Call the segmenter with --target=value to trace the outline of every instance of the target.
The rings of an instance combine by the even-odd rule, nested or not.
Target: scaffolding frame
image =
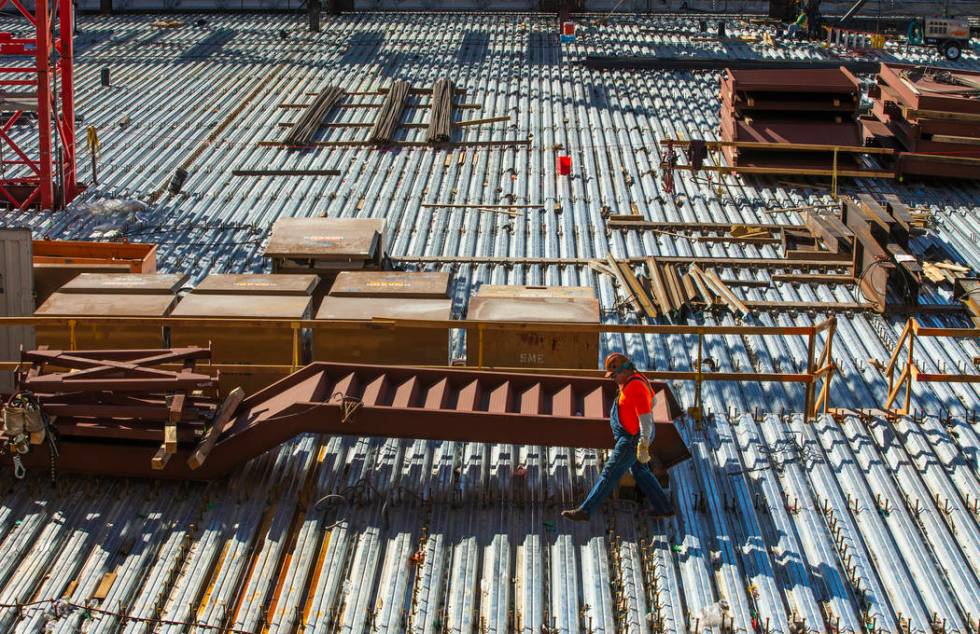
[[[980,338],[980,328],[940,328],[924,327],[914,318],[909,318],[883,372],[888,380],[888,393],[882,409],[893,415],[910,415],[913,383],[919,382],[966,383],[980,383],[980,374],[924,373],[914,364],[915,342],[917,337],[966,338]],[[901,370],[896,378],[895,374],[903,348],[908,350]],[[904,390],[903,408],[893,408],[895,402]]]

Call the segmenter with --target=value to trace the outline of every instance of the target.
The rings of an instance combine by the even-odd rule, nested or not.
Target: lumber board
[[[672,307],[669,294],[662,276],[661,271],[655,259],[651,257],[645,260],[645,264],[654,294],[659,305],[662,311],[666,314],[672,311]]]
[[[193,470],[203,465],[224,429],[231,420],[246,395],[241,387],[237,387],[228,394],[215,416],[214,421],[197,447],[187,461],[188,466]]]
[[[101,578],[98,585],[91,596],[92,599],[103,600],[108,596],[109,592],[117,577],[117,572],[115,571],[105,572]]]
[[[238,177],[284,176],[340,176],[342,171],[334,169],[236,169],[232,171],[232,175]]]
[[[658,312],[644,289],[635,275],[630,264],[618,262],[614,259],[612,255],[609,255],[609,261],[611,266],[619,272],[619,279],[625,284],[625,289],[633,298],[634,302],[643,312],[649,318],[654,319],[658,316]]]
[[[705,280],[703,272],[698,265],[692,263],[689,269],[689,274],[704,302],[709,307],[714,305],[713,294]]]
[[[463,127],[475,126],[494,123],[507,122],[511,122],[511,118],[508,114],[504,116],[500,116],[475,119],[463,120],[455,123],[456,126]]]
[[[739,312],[747,316],[751,311],[724,283],[713,269],[709,269],[704,272],[707,281],[711,282],[715,289],[722,298],[729,306],[733,312]]]
[[[152,469],[157,470],[163,470],[166,466],[173,454],[168,452],[165,445],[162,444],[151,460]]]
[[[164,442],[163,444],[164,450],[168,455],[172,455],[176,453],[178,444],[177,439],[177,428],[175,424],[169,423],[164,428]]]
[[[676,311],[682,311],[686,303],[682,288],[675,269],[673,265],[665,264],[662,267],[667,282],[668,290],[670,291]]]
[[[681,276],[681,280],[687,302],[690,302],[698,300],[698,294],[690,273]]]

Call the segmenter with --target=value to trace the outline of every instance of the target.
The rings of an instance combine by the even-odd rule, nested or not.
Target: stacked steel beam
[[[902,68],[881,64],[876,83],[869,92],[873,102],[874,123],[885,130],[873,132],[866,126],[866,136],[875,138],[884,143],[890,142],[904,149],[898,160],[898,173],[904,174],[952,177],[976,178],[980,164],[980,73],[919,68]]]
[[[860,96],[859,82],[845,67],[834,69],[786,70],[726,70],[721,82],[721,138],[726,143],[722,150],[732,167],[800,167],[801,173],[808,169],[830,169],[834,166],[832,152],[793,151],[792,144],[850,147],[863,146],[861,128],[856,120]],[[841,155],[838,167],[851,169],[853,159]],[[773,144],[786,147],[778,150]]]

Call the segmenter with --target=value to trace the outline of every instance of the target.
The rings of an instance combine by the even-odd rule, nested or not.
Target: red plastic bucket
[[[557,168],[559,175],[567,176],[571,173],[572,163],[572,158],[566,155],[562,155],[557,157]]]

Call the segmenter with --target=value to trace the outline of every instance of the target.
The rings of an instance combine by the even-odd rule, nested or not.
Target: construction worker
[[[655,394],[646,377],[638,372],[631,360],[622,353],[610,353],[604,363],[607,378],[613,378],[619,387],[618,394],[610,411],[610,424],[615,441],[615,445],[608,457],[599,476],[585,500],[578,508],[561,511],[561,516],[574,521],[587,521],[598,506],[614,491],[622,477],[627,471],[631,471],[636,484],[650,502],[656,515],[671,515],[673,511],[672,504],[649,467],[649,444],[653,439],[655,431],[652,411]]]

